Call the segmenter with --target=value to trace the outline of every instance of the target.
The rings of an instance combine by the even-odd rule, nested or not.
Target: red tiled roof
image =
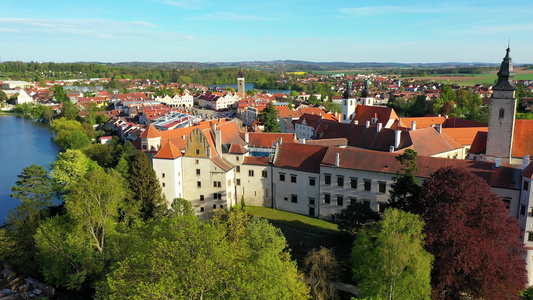
[[[478,131],[488,131],[488,127],[465,127],[463,128],[442,128],[442,132],[446,134],[459,143],[463,145],[472,145],[473,142],[475,137],[476,136]]]
[[[410,128],[413,121],[416,121],[416,128],[425,128],[432,127],[432,125],[441,124],[443,124],[446,119],[445,117],[414,117],[412,118],[400,118],[399,126],[401,127]]]
[[[444,133],[440,134],[433,128],[428,128],[418,129],[413,131],[409,131],[413,145],[414,150],[421,156],[429,156],[453,150],[462,148],[462,145],[452,139]]]
[[[481,153],[485,153],[488,134],[488,132],[484,131],[478,131],[472,143],[469,153],[477,154]]]
[[[248,152],[248,148],[247,150],[244,146],[237,144],[231,144],[231,145],[228,152],[232,154],[244,154]]]
[[[482,178],[494,187],[517,189],[521,172],[521,169],[514,168],[512,165],[502,164],[500,168],[495,168],[495,164],[490,162],[456,159],[452,159],[422,156],[418,156],[416,162],[419,169],[416,173],[417,177],[428,178],[437,170],[445,166],[451,166],[461,168],[465,168],[471,172]],[[340,154],[340,168],[361,170],[394,174],[403,167],[396,158],[397,153],[379,152],[350,148],[336,148],[330,147],[325,155],[321,165],[329,167],[335,166],[336,152]]]
[[[524,169],[522,176],[526,178],[533,179],[533,161],[531,161],[528,166]]]
[[[317,126],[322,117],[318,115],[316,115],[305,113],[297,120],[293,121],[295,125],[298,124],[299,124],[303,125],[304,119],[306,123],[306,126],[313,127],[313,128]]]
[[[453,128],[472,127],[488,127],[488,124],[483,122],[479,122],[465,119],[448,117],[446,120],[443,124],[443,128]]]
[[[515,124],[513,140],[512,157],[522,157],[527,154],[528,155],[533,156],[533,120],[515,120]]]
[[[394,109],[386,107],[371,106],[363,105],[357,105],[355,109],[355,116],[351,123],[354,123],[354,121],[358,121],[359,124],[364,124],[369,120],[373,126],[377,126],[377,123],[382,123],[385,127],[389,120],[394,119],[399,119],[398,115],[395,113]],[[372,122],[372,118],[377,118],[377,122]]]
[[[226,172],[232,169],[233,167],[231,164],[224,159],[217,155],[211,158],[211,161]]]
[[[295,169],[308,172],[319,173],[320,171],[320,164],[328,148],[320,146],[302,144],[292,143],[284,143],[278,148],[274,162],[274,166],[279,167]]]
[[[267,157],[258,157],[246,156],[244,160],[244,164],[255,165],[269,165],[269,158]]]
[[[149,124],[148,128],[141,134],[140,138],[155,138],[160,137],[162,136],[156,128],[151,124]]]
[[[328,146],[347,146],[348,143],[346,138],[333,138],[331,139],[309,140],[306,140],[305,144],[311,145]]]
[[[283,143],[293,143],[295,134],[291,133],[253,133],[248,133],[249,137],[249,146],[254,147],[260,147],[269,148],[281,138]]]
[[[162,147],[154,157],[154,158],[169,159],[175,159],[182,156],[181,152],[176,146],[171,143],[167,143],[166,145]]]

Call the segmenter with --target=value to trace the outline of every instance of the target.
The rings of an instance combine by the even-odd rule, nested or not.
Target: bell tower
[[[245,98],[245,80],[242,68],[242,66],[239,70],[238,76],[237,81],[238,79],[238,87],[237,92],[239,96],[243,99]]]
[[[353,119],[355,116],[355,108],[357,105],[357,100],[354,93],[352,85],[352,81],[348,81],[346,90],[344,93],[342,101],[343,101],[341,106],[342,118],[342,122],[345,123],[350,123]]]
[[[517,88],[513,81],[514,72],[512,60],[510,56],[510,49],[508,46],[498,74],[498,80],[496,84],[493,88],[493,94],[491,99],[486,152],[486,160],[493,161],[500,157],[502,163],[511,163],[515,119],[516,111],[516,94]]]

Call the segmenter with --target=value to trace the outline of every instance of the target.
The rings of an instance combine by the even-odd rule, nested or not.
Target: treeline
[[[195,83],[205,85],[210,85],[236,83],[238,74],[238,68],[169,68],[164,64],[150,67],[131,65],[127,64],[123,66],[106,65],[94,63],[55,63],[51,62],[47,63],[29,62],[6,62],[1,64],[7,73],[11,73],[11,79],[16,80],[26,80],[35,81],[65,79],[108,78],[115,79],[140,79],[157,80],[163,83]],[[271,73],[254,70],[245,70],[245,77],[248,82],[253,82],[260,78],[265,78],[271,75]]]
[[[404,77],[408,77],[410,76],[415,77],[435,75],[446,74],[455,74],[459,75],[462,74],[467,75],[482,74],[486,74],[493,70],[497,70],[499,67],[459,67],[457,68],[411,68],[405,69],[395,68],[383,70],[378,70],[379,73],[397,75]]]

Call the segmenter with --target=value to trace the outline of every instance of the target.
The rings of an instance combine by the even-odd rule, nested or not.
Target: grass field
[[[447,74],[441,74],[434,76],[412,77],[408,77],[400,78],[404,80],[409,78],[413,78],[417,80],[423,81],[432,80],[436,82],[447,83],[454,83],[460,85],[468,86],[472,86],[476,84],[494,84],[497,79],[497,71],[493,71],[489,74],[477,74],[469,75]],[[515,71],[516,75],[514,77],[515,80],[533,80],[533,70],[526,70],[522,68],[516,68]]]
[[[278,210],[264,207],[250,206],[246,206],[247,212],[255,216],[262,217],[267,219],[272,220],[291,225],[309,228],[310,229],[324,231],[339,231],[336,224],[315,218],[288,212]]]

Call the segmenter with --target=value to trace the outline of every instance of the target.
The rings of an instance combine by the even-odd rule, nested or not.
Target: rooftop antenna
[[[508,39],[508,48],[510,48],[510,39]]]

